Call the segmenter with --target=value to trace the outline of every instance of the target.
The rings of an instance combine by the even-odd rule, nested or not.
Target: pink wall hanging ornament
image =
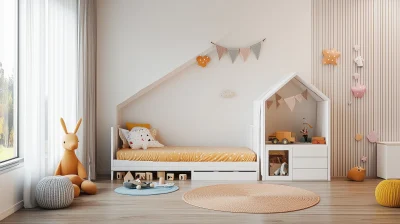
[[[240,54],[242,57],[244,62],[245,61],[246,61],[248,57],[249,56],[251,51],[250,52],[250,48],[240,48]]]
[[[353,77],[355,80],[359,80],[360,76],[360,74],[359,73],[355,73],[354,72]]]
[[[378,133],[374,131],[370,132],[367,136],[367,140],[368,138],[369,142],[374,143],[378,141]]]
[[[362,156],[361,159],[362,162],[365,163],[367,162],[367,157],[366,156]]]
[[[227,48],[217,45],[216,46],[215,44],[218,55],[219,59],[221,59],[223,55],[227,52]]]
[[[354,96],[354,97],[358,98],[362,98],[364,95],[366,91],[366,86],[359,83],[359,79],[357,77],[357,82],[356,86],[351,87],[351,90]]]

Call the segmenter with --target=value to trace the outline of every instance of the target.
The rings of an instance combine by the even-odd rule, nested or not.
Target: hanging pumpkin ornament
[[[198,56],[196,59],[197,62],[199,66],[203,67],[207,67],[206,66],[210,60],[211,60],[209,56]]]

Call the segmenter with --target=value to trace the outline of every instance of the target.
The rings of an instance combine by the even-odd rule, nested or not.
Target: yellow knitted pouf
[[[400,180],[385,180],[380,182],[376,188],[375,193],[376,200],[380,205],[388,207],[400,207]]]

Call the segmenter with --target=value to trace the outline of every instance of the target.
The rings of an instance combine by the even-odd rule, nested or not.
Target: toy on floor
[[[275,176],[288,176],[288,165],[285,161],[284,163],[282,163],[281,167],[277,169],[274,173]]]
[[[154,186],[154,184],[149,182],[141,182],[141,180],[139,179],[131,181],[127,182],[125,182],[124,181],[123,186],[130,189],[137,189],[137,190],[149,188],[153,188]]]
[[[348,171],[347,178],[354,181],[360,182],[364,181],[366,173],[366,170],[364,168],[357,166],[358,167],[354,167]]]
[[[76,134],[78,130],[81,123],[82,119],[79,120],[77,124],[73,133],[68,133],[67,128],[63,119],[60,118],[61,124],[65,133],[63,140],[63,146],[65,150],[64,154],[55,172],[55,175],[65,176],[69,178],[73,184],[74,188],[74,197],[79,197],[81,190],[86,193],[92,195],[97,193],[97,187],[92,181],[86,180],[87,176],[87,172],[82,164],[78,159],[74,151],[78,148],[79,141]]]

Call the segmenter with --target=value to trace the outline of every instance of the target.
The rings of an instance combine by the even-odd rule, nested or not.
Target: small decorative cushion
[[[128,142],[127,137],[129,133],[129,130],[125,129],[119,128],[119,137],[120,137],[123,144],[122,143],[122,148],[129,148],[130,146]],[[157,133],[157,129],[153,128],[152,128],[151,127],[150,132],[154,139],[156,139]]]
[[[400,180],[385,180],[380,182],[377,186],[375,190],[375,194],[376,200],[380,205],[388,207],[400,207]]]
[[[142,127],[136,127],[131,130],[127,136],[127,139],[129,144],[132,149],[139,149],[141,148],[146,149],[149,147],[164,147],[164,145],[163,145],[154,139],[149,129]]]
[[[134,123],[127,122],[126,125],[126,126],[129,131],[133,129],[135,127],[143,127],[149,129],[151,129],[151,125],[150,124],[142,123],[144,124]]]
[[[122,143],[122,148],[128,148],[129,146],[129,144],[126,138],[126,137],[129,133],[129,131],[125,129],[119,128],[119,137],[120,137],[123,144]]]
[[[355,167],[348,171],[347,178],[354,181],[360,182],[364,181],[366,173],[366,170],[364,168],[360,167]]]
[[[39,181],[36,187],[36,200],[39,206],[46,209],[56,209],[65,208],[69,206],[73,202],[74,198],[74,188],[72,183],[68,177],[62,176],[50,176],[46,177]]]

